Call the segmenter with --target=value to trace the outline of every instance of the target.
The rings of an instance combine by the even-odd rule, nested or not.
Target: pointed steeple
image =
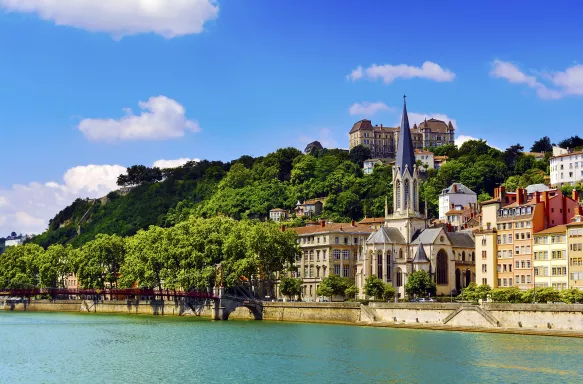
[[[423,244],[420,242],[416,253],[414,258],[413,263],[425,263],[429,262],[429,259],[427,257],[423,247]]]
[[[413,167],[415,163],[415,157],[408,117],[406,106],[406,96],[404,96],[404,104],[402,117],[399,134],[396,160],[395,161],[395,165],[400,168],[401,176],[403,173],[407,165],[411,175],[413,172]]]

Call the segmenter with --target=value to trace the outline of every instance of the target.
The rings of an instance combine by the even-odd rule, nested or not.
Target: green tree
[[[544,136],[544,137],[534,142],[531,148],[531,152],[552,152],[552,146],[550,138],[548,136]]]
[[[463,294],[462,297],[469,301],[486,300],[492,289],[489,285],[483,284],[478,286],[475,282],[471,282],[467,287],[462,290]]]
[[[572,304],[577,303],[582,303],[583,301],[583,291],[580,290],[575,288],[565,290],[561,291],[561,300],[566,303]]]
[[[354,285],[352,285],[345,289],[344,296],[349,299],[355,299],[356,295],[359,293],[359,289]]]
[[[334,295],[339,296],[346,296],[346,292],[348,288],[354,286],[354,282],[350,278],[342,277],[335,275],[330,275],[322,279],[321,283],[317,292],[318,296],[331,297]]]
[[[371,153],[370,148],[363,145],[358,145],[349,150],[351,151],[350,152],[349,157],[351,161],[358,165],[359,167],[363,167],[364,163],[365,160],[370,159],[371,155]]]
[[[387,301],[389,301],[393,299],[396,295],[396,290],[393,286],[392,284],[385,284],[385,286],[383,292],[383,299]]]
[[[423,270],[417,270],[410,274],[405,285],[405,290],[408,295],[423,296],[435,290],[435,282],[431,278],[427,271]]]
[[[39,283],[39,287],[54,287],[52,288],[62,287],[67,275],[73,271],[71,263],[70,255],[72,251],[71,245],[66,248],[59,244],[55,244],[50,246],[46,251],[40,253],[36,261],[38,269]]]
[[[557,302],[561,301],[561,293],[557,290],[556,290],[551,287],[546,287],[548,288],[537,289],[535,295],[536,295],[534,298],[537,302],[542,303],[553,302]]]
[[[301,295],[302,287],[302,279],[284,277],[280,279],[280,292],[284,295],[291,299],[293,297]]]
[[[382,299],[384,295],[385,289],[385,283],[379,278],[375,275],[370,275],[372,276],[367,277],[365,281],[364,288],[364,292],[367,296],[371,296],[377,299]]]

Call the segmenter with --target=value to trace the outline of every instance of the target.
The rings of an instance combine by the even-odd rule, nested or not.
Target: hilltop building
[[[320,199],[314,199],[306,200],[302,203],[298,201],[294,210],[297,217],[309,217],[318,216],[321,214],[326,198],[322,198]]]
[[[23,245],[26,238],[26,236],[18,235],[10,235],[12,236],[8,236],[5,240],[5,247],[16,246]]]
[[[290,211],[279,208],[275,208],[275,209],[270,210],[269,214],[270,216],[270,220],[274,221],[275,222],[287,221],[289,218],[289,212]]]
[[[453,183],[451,186],[443,190],[439,196],[439,220],[447,220],[448,212],[459,207],[464,207],[470,205],[477,205],[477,194],[466,186],[460,183]]]
[[[572,186],[583,181],[583,151],[576,151],[576,152],[557,147],[553,147],[553,156],[550,160],[550,182],[553,187],[561,187],[566,185],[570,185]]]
[[[419,201],[419,170],[416,164],[415,149],[412,136],[416,135],[415,130],[410,129],[406,106],[404,102],[401,124],[398,133],[393,136],[398,138],[397,149],[393,171],[393,215],[388,215],[388,203],[386,203],[384,225],[372,232],[365,242],[363,252],[358,262],[355,281],[361,295],[364,299],[364,283],[369,276],[376,275],[385,282],[392,283],[401,298],[405,297],[405,287],[409,274],[416,270],[425,269],[435,281],[437,286],[437,294],[444,295],[458,292],[475,279],[474,262],[474,239],[470,232],[449,233],[443,228],[428,228],[427,218],[420,212]],[[453,142],[453,126],[450,137]],[[425,139],[419,138],[417,142]]]
[[[349,133],[349,148],[351,149],[359,144],[370,148],[372,158],[395,158],[398,148],[400,129],[381,125],[373,125],[370,120],[364,119],[355,123]],[[454,134],[455,130],[451,122],[446,123],[443,121],[431,118],[409,128],[409,133],[407,136],[411,138],[413,149],[431,148],[449,144],[454,144]]]

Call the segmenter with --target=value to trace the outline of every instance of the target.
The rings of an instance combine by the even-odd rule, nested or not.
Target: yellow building
[[[566,225],[560,225],[535,233],[534,236],[534,244],[533,248],[534,256],[533,260],[534,268],[534,282],[536,288],[542,288],[551,287],[558,290],[568,289],[569,283],[567,271],[568,269],[567,248],[568,249],[566,232],[567,228]]]
[[[569,279],[569,288],[574,288],[583,289],[583,217],[580,213],[573,218],[571,223],[567,224],[567,233],[568,253],[569,265],[568,269]]]

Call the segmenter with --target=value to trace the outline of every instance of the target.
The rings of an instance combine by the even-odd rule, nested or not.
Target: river
[[[0,312],[0,382],[7,383],[293,383],[462,383],[466,382],[497,383],[583,382],[583,340],[566,338],[359,327],[355,326],[247,321],[214,322],[203,318],[13,312]]]

